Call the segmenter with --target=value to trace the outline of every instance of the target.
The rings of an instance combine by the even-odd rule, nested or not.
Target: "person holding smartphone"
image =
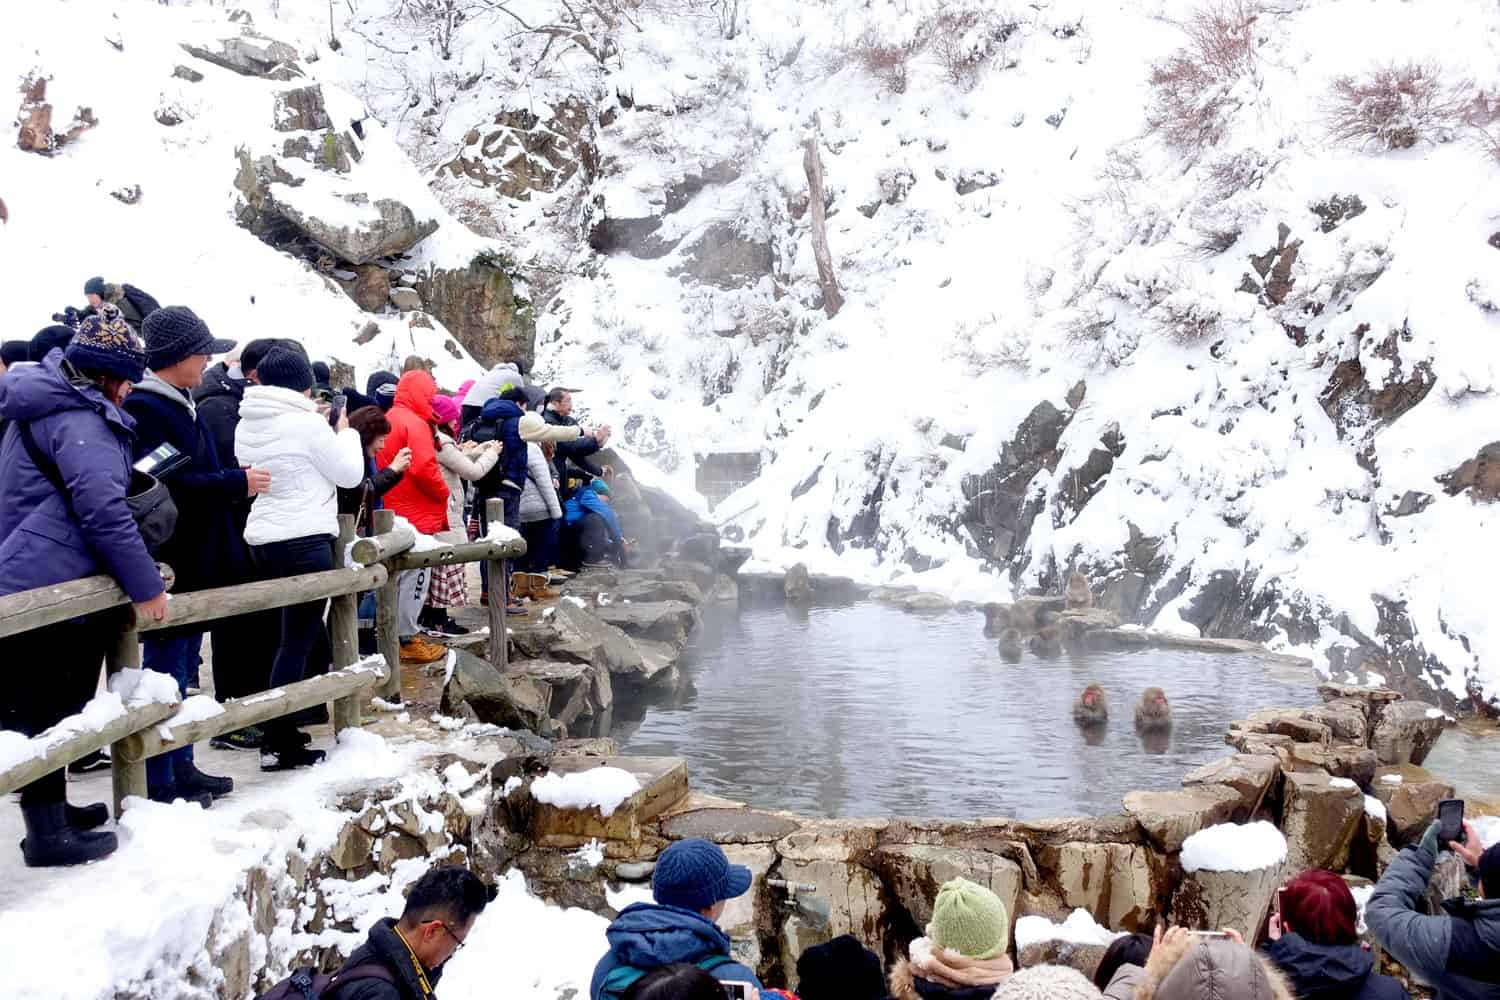
[[[1352,893],[1342,877],[1327,870],[1309,870],[1292,879],[1277,892],[1277,911],[1272,915],[1263,952],[1290,979],[1299,996],[1313,996],[1330,1000],[1406,1000],[1410,995],[1396,980],[1376,973],[1373,955],[1360,946],[1357,930],[1357,909]]]
[[[1398,961],[1434,990],[1435,1000],[1500,1000],[1500,843],[1485,849],[1472,823],[1462,820],[1462,803],[1456,807],[1442,802],[1438,814],[1448,822],[1433,821],[1417,844],[1406,847],[1386,869],[1365,909],[1365,921],[1375,939]],[[1444,901],[1441,915],[1427,915],[1422,904],[1442,848],[1452,850],[1478,878],[1477,899],[1459,898]]]

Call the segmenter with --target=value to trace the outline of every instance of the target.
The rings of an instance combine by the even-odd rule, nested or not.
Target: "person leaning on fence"
[[[372,532],[372,512],[383,508],[383,496],[398,483],[411,464],[410,449],[404,448],[393,457],[389,465],[383,468],[378,467],[376,457],[383,448],[391,427],[385,412],[375,405],[368,405],[354,410],[348,414],[348,425],[359,434],[364,458],[364,478],[356,487],[338,489],[338,512],[356,517],[356,535],[366,536]]]
[[[175,306],[153,310],[144,323],[148,372],[124,405],[137,422],[136,460],[140,461],[162,445],[171,445],[186,462],[162,477],[179,511],[174,534],[158,554],[176,573],[175,593],[185,593],[241,583],[248,579],[248,565],[233,513],[233,503],[263,490],[266,480],[262,470],[237,468],[221,461],[209,430],[199,421],[190,392],[200,384],[211,356],[232,350],[235,342],[213,338],[206,324],[187,307]],[[212,799],[232,792],[233,780],[204,774],[196,768],[192,745],[149,758],[147,765],[148,796],[164,803],[181,797],[208,807]],[[143,644],[143,666],[174,677],[182,694],[199,685],[202,639],[207,627],[197,625],[165,633],[152,633]]]
[[[277,347],[259,363],[259,385],[247,388],[236,433],[236,451],[241,458],[271,471],[272,488],[256,500],[247,523],[246,536],[257,577],[273,579],[334,569],[334,541],[338,534],[337,489],[354,489],[364,480],[364,457],[358,432],[348,427],[348,414],[341,414],[336,428],[330,426],[311,397],[314,382],[310,363],[294,352]],[[301,681],[323,625],[326,598],[282,607],[280,615],[279,642],[270,668],[269,685],[277,688]],[[317,764],[326,754],[306,747],[309,738],[299,729],[296,715],[264,723],[261,770],[272,771]]]
[[[100,574],[112,576],[130,600],[139,618],[162,622],[169,612],[163,583],[127,505],[134,437],[133,420],[120,405],[144,372],[145,357],[125,325],[100,322],[86,326],[65,351],[55,350],[37,365],[18,369],[0,379],[0,417],[7,425],[0,443],[0,594],[11,594]],[[127,623],[120,613],[109,610],[0,638],[0,660],[10,668],[0,690],[0,727],[33,736],[79,710],[93,694],[104,654]],[[115,834],[94,829],[109,821],[107,806],[98,804],[77,808],[65,803],[65,775],[59,769],[20,789],[26,836],[21,845],[26,864],[33,866],[72,865],[105,857],[118,847]]]
[[[392,429],[376,462],[387,466],[402,449],[410,449],[411,465],[400,482],[385,495],[384,506],[409,522],[415,530],[431,536],[448,528],[448,486],[438,465],[433,401],[437,393],[436,383],[424,369],[404,373],[398,382],[395,400],[387,415]],[[433,662],[446,656],[446,648],[423,639],[419,620],[431,580],[431,567],[403,571],[398,578],[398,630],[401,661],[419,664]]]

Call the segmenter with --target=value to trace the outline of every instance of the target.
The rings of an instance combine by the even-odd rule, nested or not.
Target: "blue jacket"
[[[7,422],[0,443],[0,595],[52,585],[101,573],[111,575],[134,602],[147,601],[165,589],[154,562],[144,546],[126,502],[134,440],[133,421],[91,384],[70,382],[61,369],[62,351],[54,349],[39,365],[16,368],[0,379],[0,418]],[[15,422],[28,421],[38,449],[53,460],[70,495],[73,511],[28,457]]]
[[[1365,911],[1365,922],[1375,937],[1392,956],[1425,983],[1432,985],[1437,1000],[1500,1000],[1500,900],[1487,900],[1471,903],[1456,899],[1443,903],[1446,915],[1428,915],[1418,910],[1436,864],[1436,837],[1430,832],[1420,843],[1404,849],[1390,865],[1379,881]]]
[[[1290,979],[1299,1000],[1409,1000],[1409,994],[1395,979],[1375,973],[1373,955],[1357,945],[1321,945],[1312,943],[1298,934],[1289,932],[1264,945],[1264,954]]]
[[[651,903],[638,903],[627,907],[605,932],[611,950],[598,962],[591,980],[590,1000],[600,1000],[602,985],[611,971],[622,966],[649,971],[662,966],[680,962],[697,963],[712,955],[730,955],[730,939],[716,924],[697,913],[684,909]],[[747,982],[759,989],[761,984],[752,971],[740,963],[730,962],[714,968],[711,974],[718,980]]]
[[[486,401],[481,410],[478,422],[471,436],[473,440],[483,442],[500,440],[503,450],[500,460],[490,472],[476,483],[476,495],[480,497],[494,497],[507,488],[504,483],[512,484],[517,494],[523,489],[527,478],[527,448],[519,433],[519,422],[523,412],[516,403],[496,398]]]
[[[188,458],[190,462],[163,478],[178,508],[178,520],[171,538],[157,553],[176,573],[174,592],[182,593],[243,582],[249,576],[242,532],[236,512],[248,495],[245,472],[233,465],[233,459],[221,461],[210,429],[197,419],[196,409],[188,394],[148,374],[126,400],[125,409],[136,420],[136,459],[167,442]]]
[[[623,536],[616,513],[611,505],[605,501],[591,488],[584,487],[578,490],[564,504],[564,525],[574,526],[581,521],[586,513],[598,514],[607,524],[611,533],[610,542],[619,541]]]

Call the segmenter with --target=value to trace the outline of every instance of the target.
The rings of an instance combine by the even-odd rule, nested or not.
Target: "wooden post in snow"
[[[845,301],[835,273],[827,240],[826,227],[825,200],[821,162],[819,152],[819,132],[815,129],[804,139],[804,166],[810,189],[811,232],[815,257],[826,315],[831,319],[838,313]]]
[[[401,677],[400,645],[398,628],[399,604],[398,573],[390,573],[387,580],[376,592],[377,607],[375,627],[378,649],[387,661],[387,677],[380,694],[387,702],[398,702],[402,700],[400,683]],[[386,535],[394,531],[394,513],[386,509],[373,511],[372,517],[374,532],[379,535]]]
[[[507,560],[493,558],[488,560],[488,570],[490,581],[488,612],[490,629],[489,660],[496,670],[503,674],[508,668],[507,606],[510,600],[507,576]],[[489,498],[486,502],[486,517],[489,525],[504,524],[504,511],[503,500]]]
[[[358,645],[358,593],[349,594],[332,597],[328,622],[332,649],[332,667],[337,670],[352,666],[359,660]],[[361,691],[355,691],[334,702],[332,717],[336,734],[347,728],[356,728],[360,726],[362,712]],[[338,521],[340,530],[336,544],[336,566],[343,567],[347,548],[355,539],[356,528],[354,515],[339,515]]]

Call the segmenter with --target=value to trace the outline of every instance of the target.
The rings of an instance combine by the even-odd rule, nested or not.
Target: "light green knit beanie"
[[[968,958],[983,960],[995,958],[1006,951],[1009,939],[1009,917],[1000,899],[988,888],[962,878],[956,878],[941,886],[934,904],[932,921],[927,928],[927,935],[934,945],[960,954]]]

